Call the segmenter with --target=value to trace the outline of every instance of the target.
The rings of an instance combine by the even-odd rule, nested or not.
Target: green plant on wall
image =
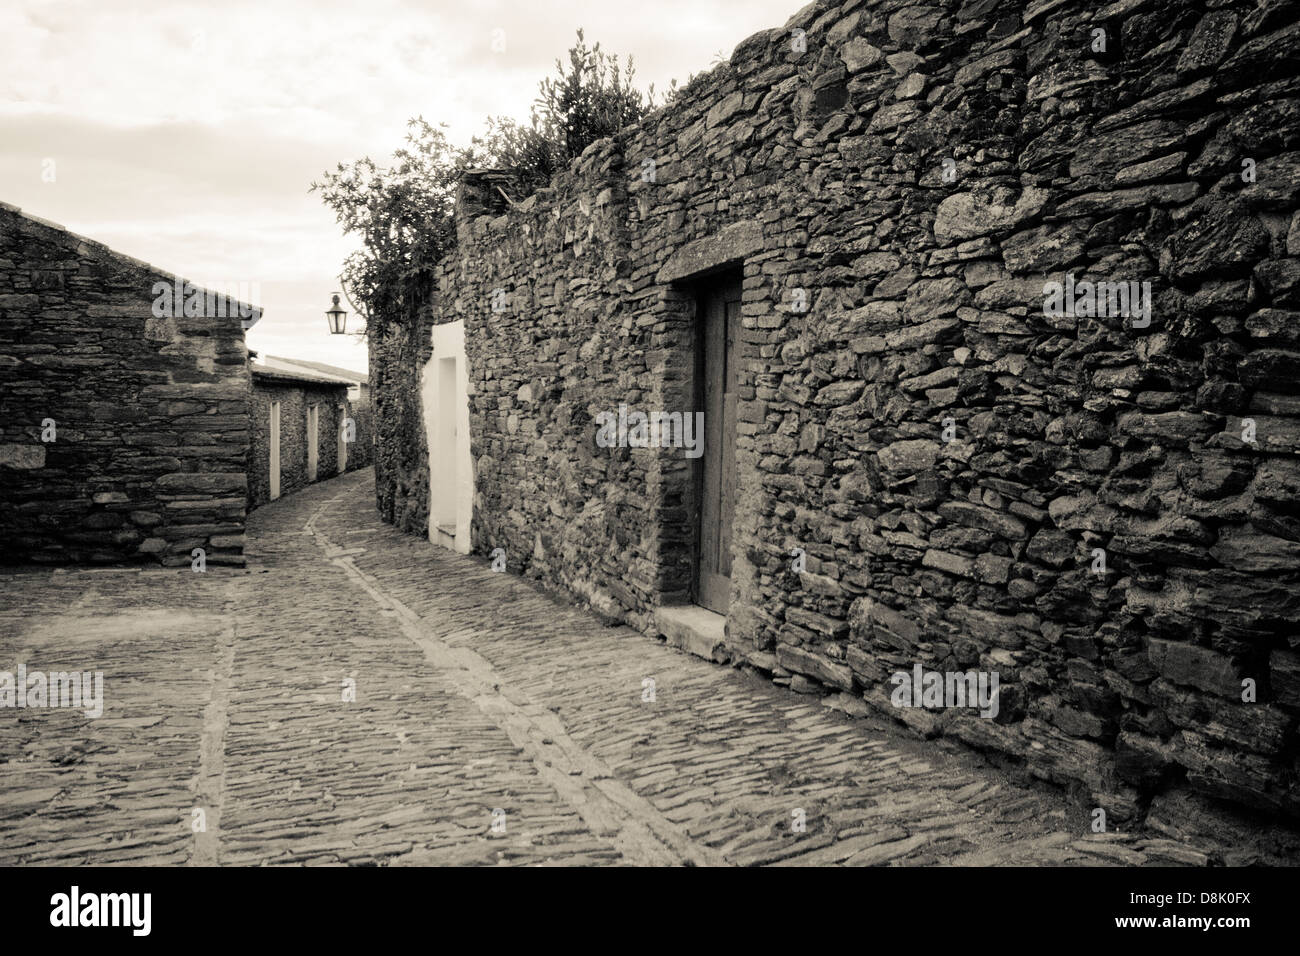
[[[630,57],[624,67],[618,56],[601,51],[599,43],[588,46],[581,28],[566,60],[556,60],[556,75],[542,80],[527,124],[505,117],[489,118],[486,132],[461,149],[450,144],[442,125],[433,125],[420,116],[409,121],[405,146],[395,152],[389,166],[381,166],[368,157],[337,166],[311,187],[334,212],[345,234],[359,236],[363,247],[344,262],[341,279],[358,306],[367,313],[367,333],[376,335],[389,325],[414,319],[424,294],[432,287],[433,270],[455,243],[454,203],[457,181],[466,169],[489,167],[512,171],[520,187],[529,191],[542,185],[592,143],[638,121],[652,105],[653,88],[644,95],[633,86],[635,71]]]
[[[556,59],[556,76],[541,80],[527,126],[507,117],[489,118],[487,134],[474,140],[467,156],[474,164],[511,170],[525,189],[540,187],[593,143],[637,122],[650,108],[654,95],[652,86],[646,96],[634,87],[635,71],[631,57],[623,67],[617,55],[603,52],[599,43],[587,46],[582,29],[578,29],[576,43],[569,49],[567,62]]]
[[[311,187],[335,213],[344,233],[359,236],[363,246],[343,263],[342,281],[368,315],[368,333],[377,334],[410,311],[407,301],[410,291],[440,261],[454,242],[453,209],[456,181],[462,167],[463,152],[452,147],[442,129],[419,117],[409,121],[405,146],[394,153],[392,164],[384,168],[367,157],[339,166]]]

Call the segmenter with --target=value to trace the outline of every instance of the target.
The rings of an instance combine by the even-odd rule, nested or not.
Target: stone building
[[[146,264],[0,202],[0,561],[99,563],[140,560],[176,565],[191,564],[193,548],[203,549],[209,564],[242,564],[249,429],[249,376],[243,328],[260,314],[252,307],[200,289]]]
[[[330,377],[343,379],[349,382],[347,397],[354,410],[359,406],[368,405],[370,401],[370,391],[369,378],[367,374],[325,363],[268,355],[259,357],[259,363],[269,368],[276,368],[304,372],[308,374],[323,374]]]
[[[346,470],[350,471],[373,465],[373,420],[370,383],[368,374],[325,363],[268,355],[259,357],[258,362],[268,368],[276,368],[346,380],[349,384],[347,395],[349,413],[355,424],[355,440],[349,443],[346,458]]]
[[[946,735],[1068,788],[1121,824],[1171,801],[1220,801],[1293,817],[1300,814],[1296,753],[1300,689],[1300,85],[1294,58],[1299,4],[1126,0],[1090,9],[1057,0],[812,2],[782,27],[760,32],[637,126],[593,145],[545,188],[524,198],[504,171],[467,176],[458,206],[458,240],[419,319],[370,344],[378,413],[376,459],[380,511],[397,525],[505,564],[612,617],[721,661],[750,667],[854,714],[875,707],[927,736]],[[999,677],[997,711],[898,705],[899,675],[962,673]],[[704,411],[702,446],[684,431]]]
[[[248,504],[251,509],[313,483],[366,465],[353,457],[353,448],[366,448],[368,438],[357,428],[348,401],[348,390],[356,384],[345,378],[256,364],[252,365],[252,431],[249,458]],[[347,421],[352,420],[352,435],[348,436]]]

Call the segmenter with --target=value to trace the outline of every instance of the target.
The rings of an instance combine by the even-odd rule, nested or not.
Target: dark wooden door
[[[736,486],[735,460],[737,383],[741,301],[740,281],[734,280],[707,289],[699,306],[702,360],[697,366],[702,386],[700,398],[704,415],[703,453],[700,459],[700,505],[696,591],[696,603],[724,615],[728,609],[730,594],[732,526]]]

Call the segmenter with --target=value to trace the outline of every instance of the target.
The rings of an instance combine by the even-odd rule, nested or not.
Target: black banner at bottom
[[[749,934],[769,943],[774,932],[859,939],[892,928],[923,937],[974,932],[988,941],[1018,930],[1047,928],[1067,939],[1132,939],[1146,943],[1199,936],[1227,946],[1260,932],[1273,936],[1295,925],[1292,873],[1266,869],[1021,869],[899,868],[722,872],[616,869],[599,873],[574,868],[546,874],[481,870],[296,868],[29,868],[2,870],[6,941],[76,935],[78,943],[112,939],[120,945],[205,941],[338,945],[352,938],[373,942],[375,932],[424,932],[432,920],[447,934],[460,922],[467,933],[485,932],[495,947],[512,934],[535,945],[548,937],[611,939],[607,934],[657,935],[670,927],[691,927],[691,944],[714,934],[731,945]]]

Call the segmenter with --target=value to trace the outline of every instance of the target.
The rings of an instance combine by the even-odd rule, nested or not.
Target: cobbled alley
[[[0,660],[36,672],[101,671],[103,716],[55,707],[8,711],[0,725],[0,864],[529,864],[806,865],[1201,864],[1219,861],[1217,849],[1156,832],[1090,834],[1086,819],[1069,812],[1065,795],[1007,775],[952,744],[920,741],[874,716],[851,717],[740,670],[713,664],[559,602],[525,581],[386,526],[374,511],[370,470],[321,483],[256,511],[250,520],[247,569],[24,570],[0,576]]]

